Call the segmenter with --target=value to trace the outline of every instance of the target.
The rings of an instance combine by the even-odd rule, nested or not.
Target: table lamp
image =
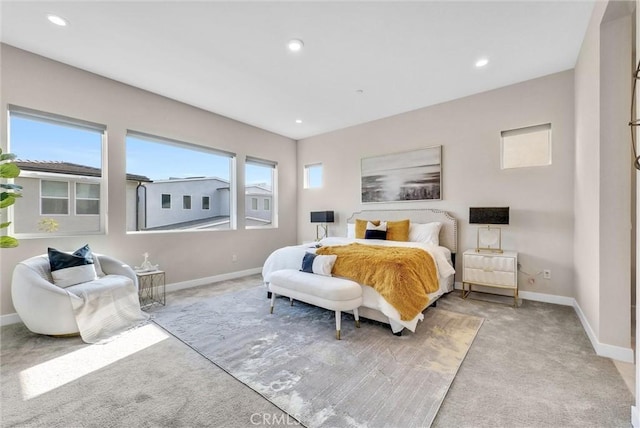
[[[499,253],[503,252],[501,245],[501,227],[492,227],[492,225],[509,225],[509,207],[470,207],[469,220],[469,224],[477,224],[486,225],[486,227],[478,227],[476,252],[487,251]]]
[[[328,228],[327,223],[334,223],[334,211],[319,211],[315,212],[310,212],[310,219],[311,223],[318,223],[316,226],[316,240],[318,241],[323,238],[328,236]],[[323,229],[323,237],[320,236],[320,229]]]

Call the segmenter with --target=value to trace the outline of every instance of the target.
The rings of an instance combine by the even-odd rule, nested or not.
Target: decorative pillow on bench
[[[327,276],[331,276],[331,272],[337,258],[337,255],[317,255],[313,253],[306,252],[303,258],[301,271],[304,272],[322,275]]]
[[[52,275],[55,285],[64,288],[81,283],[94,280],[98,277],[93,255],[88,245],[85,245],[71,254],[59,251],[53,248],[48,248],[48,256]]]

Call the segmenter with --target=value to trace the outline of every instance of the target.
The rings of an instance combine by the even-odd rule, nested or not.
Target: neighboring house
[[[245,186],[245,215],[247,220],[254,220],[260,223],[269,224],[272,222],[273,202],[273,193],[270,187],[264,183]]]
[[[173,178],[166,180],[160,180],[138,186],[138,230],[146,230],[182,224],[192,227],[196,225],[205,226],[208,220],[212,224],[219,219],[228,221],[230,213],[230,196],[229,181],[214,177],[193,177],[191,178]]]
[[[98,232],[102,230],[104,218],[101,214],[101,169],[67,162],[55,161],[42,161],[16,160],[16,164],[22,171],[20,176],[14,182],[23,187],[22,198],[14,207],[14,220],[13,224],[15,233],[39,233],[39,223],[44,219],[53,219],[58,225],[60,232],[93,231]],[[127,174],[126,193],[127,197],[135,197],[135,190],[138,184],[152,182],[149,178],[141,175]],[[136,204],[128,204],[134,208]]]

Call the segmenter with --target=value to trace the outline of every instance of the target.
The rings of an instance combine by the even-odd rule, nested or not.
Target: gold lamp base
[[[501,246],[501,228],[497,227],[492,227],[489,225],[485,227],[479,227],[477,234],[477,241],[476,252],[487,251],[485,252],[499,253],[503,253]]]

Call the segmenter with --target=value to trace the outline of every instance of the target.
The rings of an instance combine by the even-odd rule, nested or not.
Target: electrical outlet
[[[547,269],[546,268],[543,272],[543,278],[548,280],[551,279],[551,270]]]
[[[238,260],[238,258],[236,254],[233,254],[232,257],[232,262],[237,262]]]

